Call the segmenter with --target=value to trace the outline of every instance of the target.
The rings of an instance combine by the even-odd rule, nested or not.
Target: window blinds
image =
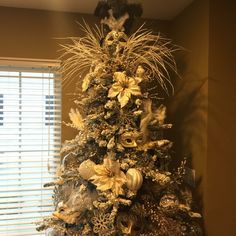
[[[53,210],[53,203],[52,198],[53,190],[50,188],[43,188],[43,184],[53,181],[55,177],[55,173],[59,162],[59,157],[61,129],[61,89],[60,76],[57,71],[59,62],[43,61],[36,60],[32,61],[28,60],[19,61],[3,60],[0,59],[0,235],[8,236],[45,235],[36,231],[35,221],[39,220],[44,216],[49,215]]]

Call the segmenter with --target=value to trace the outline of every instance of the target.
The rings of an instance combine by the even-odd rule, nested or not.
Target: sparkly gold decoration
[[[166,117],[166,107],[164,105],[160,105],[157,110],[156,110],[154,114],[154,118],[158,123],[159,125],[163,125],[164,123],[164,121]]]
[[[145,74],[145,70],[140,64],[137,68],[136,73],[136,77],[143,78]]]
[[[130,148],[134,148],[137,147],[140,141],[140,139],[139,141],[140,135],[138,134],[139,133],[134,131],[132,132],[124,132],[124,133],[120,135],[120,139],[119,140],[120,144],[124,147]]]
[[[68,214],[64,214],[57,211],[56,210],[53,214],[53,216],[64,221],[65,222],[69,224],[74,224],[79,217],[80,216],[80,212],[74,212],[67,215]]]
[[[109,150],[113,148],[115,145],[115,140],[114,135],[109,141],[107,145],[107,147]]]
[[[152,109],[152,102],[149,98],[148,100],[144,101],[144,111],[141,118],[140,126],[140,130],[146,140],[147,140],[149,133],[148,127],[150,124],[156,124],[159,126],[163,125],[166,117],[166,108],[164,105],[160,105],[154,112]]]
[[[176,195],[174,194],[168,193],[170,194],[165,194],[165,195],[161,197],[159,205],[164,208],[177,207],[179,205],[179,201]]]
[[[141,94],[141,92],[140,88],[134,78],[129,77],[123,72],[115,72],[114,75],[114,80],[116,81],[112,86],[109,91],[108,96],[109,98],[113,98],[117,96],[119,103],[120,101],[121,108],[122,108],[127,104],[131,97],[131,95],[138,96],[142,95]]]
[[[189,214],[192,218],[202,218],[202,215],[196,212],[194,212],[190,211]]]
[[[135,78],[135,79],[138,84],[142,82],[145,78],[145,72],[144,68],[140,65],[139,65],[136,71]]]
[[[138,149],[139,150],[146,151],[157,148],[158,149],[159,149],[172,144],[169,140],[162,139],[164,140],[160,140],[152,141],[148,142],[143,145],[137,147]]]
[[[82,92],[88,91],[87,90],[89,87],[90,83],[93,78],[93,74],[92,73],[88,73],[88,75],[87,73],[83,80],[82,87]]]
[[[110,32],[109,32],[105,38],[104,43],[104,49],[112,56],[118,56],[123,53],[123,51],[126,45],[128,38],[124,32],[112,31]]]
[[[93,225],[93,229],[94,233],[97,233],[102,236],[103,235],[104,235],[103,233],[109,230],[110,227],[111,229],[110,222],[111,224],[110,218],[110,214],[108,213],[101,213],[103,212],[96,214],[91,220],[91,221]]]
[[[86,75],[83,80],[82,87],[82,92],[88,91],[87,90],[89,87],[92,80],[92,79],[96,79],[96,77],[100,77],[104,72],[105,71],[105,67],[104,63],[101,63],[97,62],[99,63],[94,62],[95,66],[92,65],[90,68],[90,72],[87,74]]]

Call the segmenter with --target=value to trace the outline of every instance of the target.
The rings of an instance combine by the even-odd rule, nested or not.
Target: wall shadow
[[[175,94],[171,97],[168,98],[167,103],[168,118],[167,122],[173,123],[173,128],[167,132],[168,138],[174,142],[172,157],[173,155],[172,168],[176,168],[185,157],[187,160],[187,166],[190,172],[194,169],[195,181],[190,183],[192,188],[197,211],[200,211],[204,216],[203,194],[205,182],[205,168],[207,153],[207,119],[208,99],[207,95],[208,91],[208,77],[203,77],[194,71],[188,68],[188,57],[186,57],[186,52],[182,52],[176,57],[178,69],[181,78],[177,78],[174,80]]]

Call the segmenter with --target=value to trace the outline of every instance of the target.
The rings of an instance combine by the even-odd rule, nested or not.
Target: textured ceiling
[[[13,7],[22,8],[37,9],[57,11],[72,12],[85,13],[92,14],[99,0],[0,0],[0,6]],[[127,2],[134,3],[142,3],[143,9],[143,13],[142,17],[147,18],[166,20],[171,20],[176,16],[186,7],[195,0],[130,0]]]

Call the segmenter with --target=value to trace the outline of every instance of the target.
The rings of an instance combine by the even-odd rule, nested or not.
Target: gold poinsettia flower
[[[109,158],[105,158],[102,165],[97,165],[94,167],[95,173],[90,179],[94,185],[96,185],[98,190],[105,191],[107,190],[111,190],[117,196],[124,193],[124,191],[122,187],[126,181],[126,175],[120,169],[120,164],[116,161]]]
[[[113,77],[114,77],[115,82],[116,81],[109,90],[108,95],[109,98],[112,98],[117,96],[119,102],[121,106],[121,108],[125,106],[128,102],[132,95],[138,96],[141,95],[141,91],[139,86],[138,85],[137,81],[133,78],[126,75],[125,72],[115,72]]]

